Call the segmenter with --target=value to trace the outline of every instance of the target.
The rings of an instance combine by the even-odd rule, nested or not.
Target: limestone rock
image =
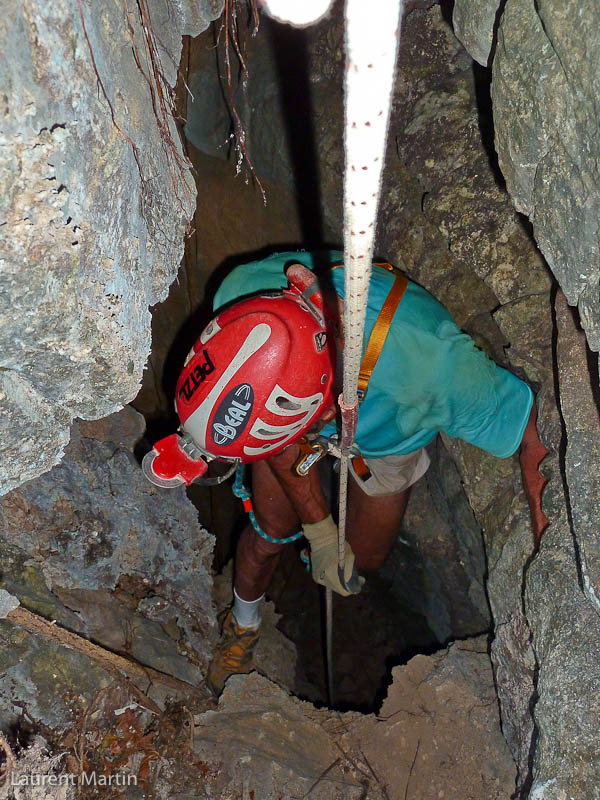
[[[456,0],[453,10],[452,22],[455,34],[475,61],[484,67],[488,66],[494,38],[494,31],[499,5],[499,0]]]
[[[419,656],[393,671],[394,680],[379,716],[324,711],[291,697],[259,675],[234,676],[228,681],[217,710],[196,716],[195,741],[196,751],[206,766],[205,797],[225,800],[255,793],[266,800],[282,797],[357,798],[400,800],[408,796],[417,800],[429,800],[433,797],[464,798],[467,786],[471,797],[508,800],[514,790],[515,770],[507,745],[501,735],[492,674],[484,636],[454,645],[430,657]]]
[[[148,70],[144,30],[138,15],[113,2],[81,3],[85,30],[76,4],[62,0],[49,4],[36,1],[11,3],[0,23],[0,66],[4,86],[0,131],[0,204],[2,292],[0,296],[0,439],[4,456],[0,473],[0,493],[41,474],[60,460],[68,441],[68,428],[74,417],[97,418],[117,410],[135,396],[150,347],[150,315],[147,307],[165,297],[179,265],[187,225],[193,211],[195,190],[172,117],[157,120],[150,91],[142,70]],[[159,2],[149,2],[150,25],[161,42],[157,56],[165,79],[161,90],[168,94],[175,81],[183,28],[196,33],[220,12],[220,3],[195,1],[196,15],[187,3],[167,8]],[[136,65],[134,49],[137,45],[142,64]]]
[[[516,208],[530,217],[537,242],[571,305],[578,304],[583,325],[592,349],[600,350],[600,315],[597,302],[600,277],[599,241],[600,198],[598,164],[600,154],[598,138],[597,85],[600,72],[600,10],[595,0],[541,0],[535,3],[513,0],[505,5],[498,32],[498,45],[493,64],[493,102],[496,146],[501,169]]]
[[[91,659],[53,642],[45,641],[18,628],[8,621],[1,621],[0,629],[0,725],[5,732],[18,726],[25,712],[28,722],[59,733],[72,727],[81,710],[80,698],[92,699],[103,687],[108,686],[114,678]]]
[[[401,800],[406,797],[423,800],[439,797],[452,798],[490,798],[508,800],[514,792],[515,766],[500,731],[497,703],[485,636],[455,644],[429,657],[416,655],[407,665],[393,669],[393,683],[379,714],[356,721],[350,727],[359,742],[364,759],[386,787],[392,800]]]
[[[143,430],[143,418],[129,407],[105,420],[75,424],[64,461],[46,474],[6,494],[0,502],[0,551],[3,563],[2,585],[26,607],[114,651],[128,653],[138,661],[195,685],[201,682],[216,636],[216,621],[212,605],[210,563],[214,538],[200,527],[183,489],[164,491],[150,485],[131,453]],[[57,702],[52,690],[36,689],[36,675],[55,673],[67,681],[70,694],[77,693],[77,678],[65,678],[74,671],[101,683],[102,673],[80,665],[87,660],[73,653],[57,651],[27,635],[21,638],[8,621],[2,625],[4,639],[13,643],[4,650],[6,679],[0,693],[5,699],[14,691],[14,699],[39,692],[50,703]],[[57,722],[48,712],[38,718],[50,726]],[[65,670],[53,668],[53,662],[65,662]]]
[[[341,757],[333,736],[322,726],[329,716],[329,712],[317,712],[313,706],[293,698],[257,673],[246,676],[238,675],[230,678],[220,699],[218,710],[206,712],[196,718],[195,747],[198,755],[207,766],[205,789],[207,800],[227,800],[247,795],[272,800],[282,797],[309,796],[318,800],[330,800],[331,796],[344,800],[357,800],[364,795],[364,788],[348,760]],[[382,798],[378,793],[369,797]]]
[[[564,797],[597,798],[600,778],[600,750],[597,734],[597,720],[600,713],[600,667],[597,656],[600,646],[600,620],[596,606],[585,593],[581,584],[567,511],[564,507],[562,513],[545,532],[539,553],[527,573],[525,599],[526,612],[533,632],[533,645],[539,667],[534,712],[537,734],[533,756],[531,798],[537,800],[557,800]]]
[[[4,589],[0,589],[0,619],[6,618],[9,613],[20,605],[19,600]]]
[[[65,773],[64,768],[64,754],[51,755],[44,739],[40,736],[36,736],[30,744],[20,753],[10,779],[3,783],[0,789],[0,800],[11,800],[16,797],[20,800],[46,800],[51,796],[53,800],[74,800],[77,796],[76,775]]]
[[[422,614],[439,643],[445,643],[452,639],[473,636],[489,629],[491,621],[485,590],[486,563],[481,532],[466,498],[457,469],[440,441],[429,448],[433,462],[426,476],[413,487],[401,534],[388,561],[381,570],[381,575],[391,579],[391,592],[401,600],[406,607]]]
[[[600,421],[598,404],[597,375],[588,367],[590,354],[586,347],[585,339],[577,323],[574,313],[568,308],[563,294],[558,292],[556,300],[556,314],[558,330],[558,360],[561,408],[566,428],[567,445],[565,459],[565,470],[568,487],[572,527],[576,542],[584,589],[589,600],[600,614],[600,540],[597,515],[600,495]]]
[[[492,316],[505,336],[507,341],[505,348],[512,367],[521,369],[530,381],[535,381],[539,386],[551,383],[553,379],[552,370],[552,328],[550,295],[545,293],[529,295],[502,306]]]
[[[520,476],[517,458],[498,459],[464,442],[444,436],[443,440],[455,462],[465,486],[467,496],[483,532],[488,570],[486,587],[494,624],[494,638],[490,649],[502,714],[502,728],[518,768],[520,786],[527,780],[532,735],[534,728],[531,706],[535,691],[536,660],[530,643],[531,633],[528,620],[523,611],[522,587],[523,573],[533,553],[533,540],[527,504],[520,486]]]
[[[404,28],[395,101],[398,112],[390,121],[396,145],[396,157],[388,150],[388,178],[395,202],[390,209],[384,200],[383,213],[387,221],[394,215],[406,215],[406,185],[400,182],[399,161],[418,182],[416,217],[409,227],[423,229],[424,218],[435,229],[455,262],[477,276],[502,304],[532,293],[549,292],[550,280],[539,252],[515,211],[494,167],[494,158],[490,132],[482,121],[488,89],[483,76],[473,70],[473,63],[452,33],[438,5],[426,10],[416,10],[406,17]],[[431,254],[426,247],[414,253],[422,263],[416,277],[428,271],[431,290],[455,314],[446,297],[448,283],[452,283],[452,273],[438,257],[439,244]],[[388,225],[385,230],[393,235],[398,245],[403,240]],[[476,302],[480,312],[490,307]],[[471,275],[471,287],[478,288]],[[476,301],[471,294],[472,309]]]

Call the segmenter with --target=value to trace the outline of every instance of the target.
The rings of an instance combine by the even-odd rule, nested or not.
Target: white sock
[[[234,597],[233,615],[238,625],[243,628],[249,628],[256,629],[260,626],[261,618],[260,607],[264,594],[257,599],[252,601],[246,601],[239,597],[234,587],[233,593]]]

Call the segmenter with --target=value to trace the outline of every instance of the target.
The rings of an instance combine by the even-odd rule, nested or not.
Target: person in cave
[[[337,528],[326,502],[317,468],[299,476],[295,468],[302,456],[300,444],[292,438],[283,451],[252,464],[252,486],[256,519],[266,538],[248,525],[241,535],[236,552],[233,603],[224,620],[221,638],[209,667],[207,681],[214,694],[220,694],[229,675],[249,671],[259,634],[261,603],[285,545],[271,540],[282,540],[301,530],[310,543],[313,580],[344,596],[359,592],[364,581],[357,573],[379,570],[390,552],[398,534],[413,484],[424,475],[430,463],[425,447],[440,431],[463,439],[503,459],[519,450],[523,482],[531,511],[535,543],[539,541],[547,522],[541,508],[541,494],[545,481],[537,469],[546,452],[537,435],[534,395],[528,384],[497,365],[458,328],[445,308],[419,285],[404,280],[403,295],[395,311],[361,405],[356,440],[361,455],[354,460],[348,485],[348,527],[344,580],[338,574]],[[223,280],[214,297],[215,310],[248,295],[287,287],[289,280],[302,287],[315,286],[313,253],[279,253],[269,258],[237,267]],[[365,333],[365,343],[396,280],[389,268],[374,265],[370,284]],[[326,315],[339,351],[343,346],[339,323],[343,292],[343,267],[325,272],[330,286]],[[321,437],[336,434],[333,406],[320,416]],[[328,253],[329,264],[341,263],[342,253]]]

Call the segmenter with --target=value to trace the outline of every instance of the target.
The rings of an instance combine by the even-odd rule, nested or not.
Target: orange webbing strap
[[[407,279],[390,265],[386,263],[377,263],[376,266],[381,266],[395,273],[394,282],[381,309],[370,336],[361,363],[358,382],[358,392],[359,402],[363,400],[367,390],[368,384],[387,337],[392,320],[399,304],[407,288]]]
[[[356,475],[360,480],[364,482],[371,477],[371,473],[362,455],[360,455],[352,459],[352,466]]]
[[[361,363],[358,384],[358,398],[360,403],[364,399],[371,376],[384,345],[395,313],[403,297],[407,287],[407,278],[387,262],[374,262],[374,266],[380,266],[394,272],[394,282],[381,309],[372,331]],[[367,480],[371,474],[362,456],[360,455],[352,460],[352,464],[357,476],[363,481]],[[333,267],[334,269],[344,265],[340,264]]]

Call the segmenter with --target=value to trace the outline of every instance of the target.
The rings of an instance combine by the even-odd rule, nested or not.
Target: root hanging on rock
[[[2,732],[0,730],[0,747],[4,750],[6,761],[4,772],[0,778],[0,785],[8,783],[10,779],[10,776],[16,765],[16,758],[11,747]]]
[[[245,162],[261,193],[262,199],[265,206],[267,205],[266,193],[262,184],[256,173],[255,169],[246,147],[246,133],[241,119],[238,113],[234,96],[231,69],[230,42],[234,49],[239,61],[242,74],[242,88],[245,88],[248,78],[248,70],[244,56],[245,44],[240,45],[238,29],[238,6],[239,0],[225,0],[224,18],[216,42],[224,30],[224,54],[227,78],[227,94],[229,102],[229,108],[233,124],[233,131],[232,136],[237,157],[236,168],[236,174],[239,174]],[[251,36],[255,36],[258,31],[259,23],[257,8],[257,0],[248,0],[251,18],[254,24]]]

